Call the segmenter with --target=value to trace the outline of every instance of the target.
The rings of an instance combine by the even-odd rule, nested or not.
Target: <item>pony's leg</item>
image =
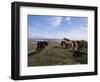
[[[68,45],[66,43],[65,48],[68,48]]]
[[[78,48],[78,45],[76,41],[75,43],[75,50],[79,49]]]
[[[40,53],[40,47],[38,50],[38,53]]]
[[[36,51],[38,54],[39,49],[37,46]]]
[[[74,46],[72,42],[71,44],[71,49],[72,51]]]

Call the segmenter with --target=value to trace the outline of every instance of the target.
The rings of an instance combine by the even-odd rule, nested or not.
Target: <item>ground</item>
[[[67,49],[61,46],[60,43],[61,42],[49,42],[48,47],[47,47],[42,51],[39,53],[36,52],[36,42],[33,42],[29,41],[28,44],[28,66],[42,66],[57,65],[71,65],[75,64],[73,65],[80,64],[87,64],[87,59],[88,55],[87,54],[87,50],[86,48],[82,49],[76,50]]]

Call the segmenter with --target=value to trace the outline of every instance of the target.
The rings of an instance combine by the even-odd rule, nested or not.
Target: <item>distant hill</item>
[[[54,42],[61,42],[61,39],[52,39],[40,38],[28,38],[28,41],[33,41],[31,42],[35,41],[33,42],[41,41]]]

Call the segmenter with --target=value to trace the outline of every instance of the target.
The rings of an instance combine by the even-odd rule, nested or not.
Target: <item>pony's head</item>
[[[63,40],[70,41],[68,38],[64,38]]]
[[[68,38],[64,38],[61,42],[61,46],[62,46],[70,41]]]

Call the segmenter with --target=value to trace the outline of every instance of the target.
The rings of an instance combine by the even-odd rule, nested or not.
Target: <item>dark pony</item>
[[[79,49],[83,48],[87,48],[88,46],[88,42],[84,40],[82,40],[78,42],[79,48]]]
[[[37,44],[36,52],[40,52],[44,50],[48,45],[48,42],[44,41],[38,41]]]

